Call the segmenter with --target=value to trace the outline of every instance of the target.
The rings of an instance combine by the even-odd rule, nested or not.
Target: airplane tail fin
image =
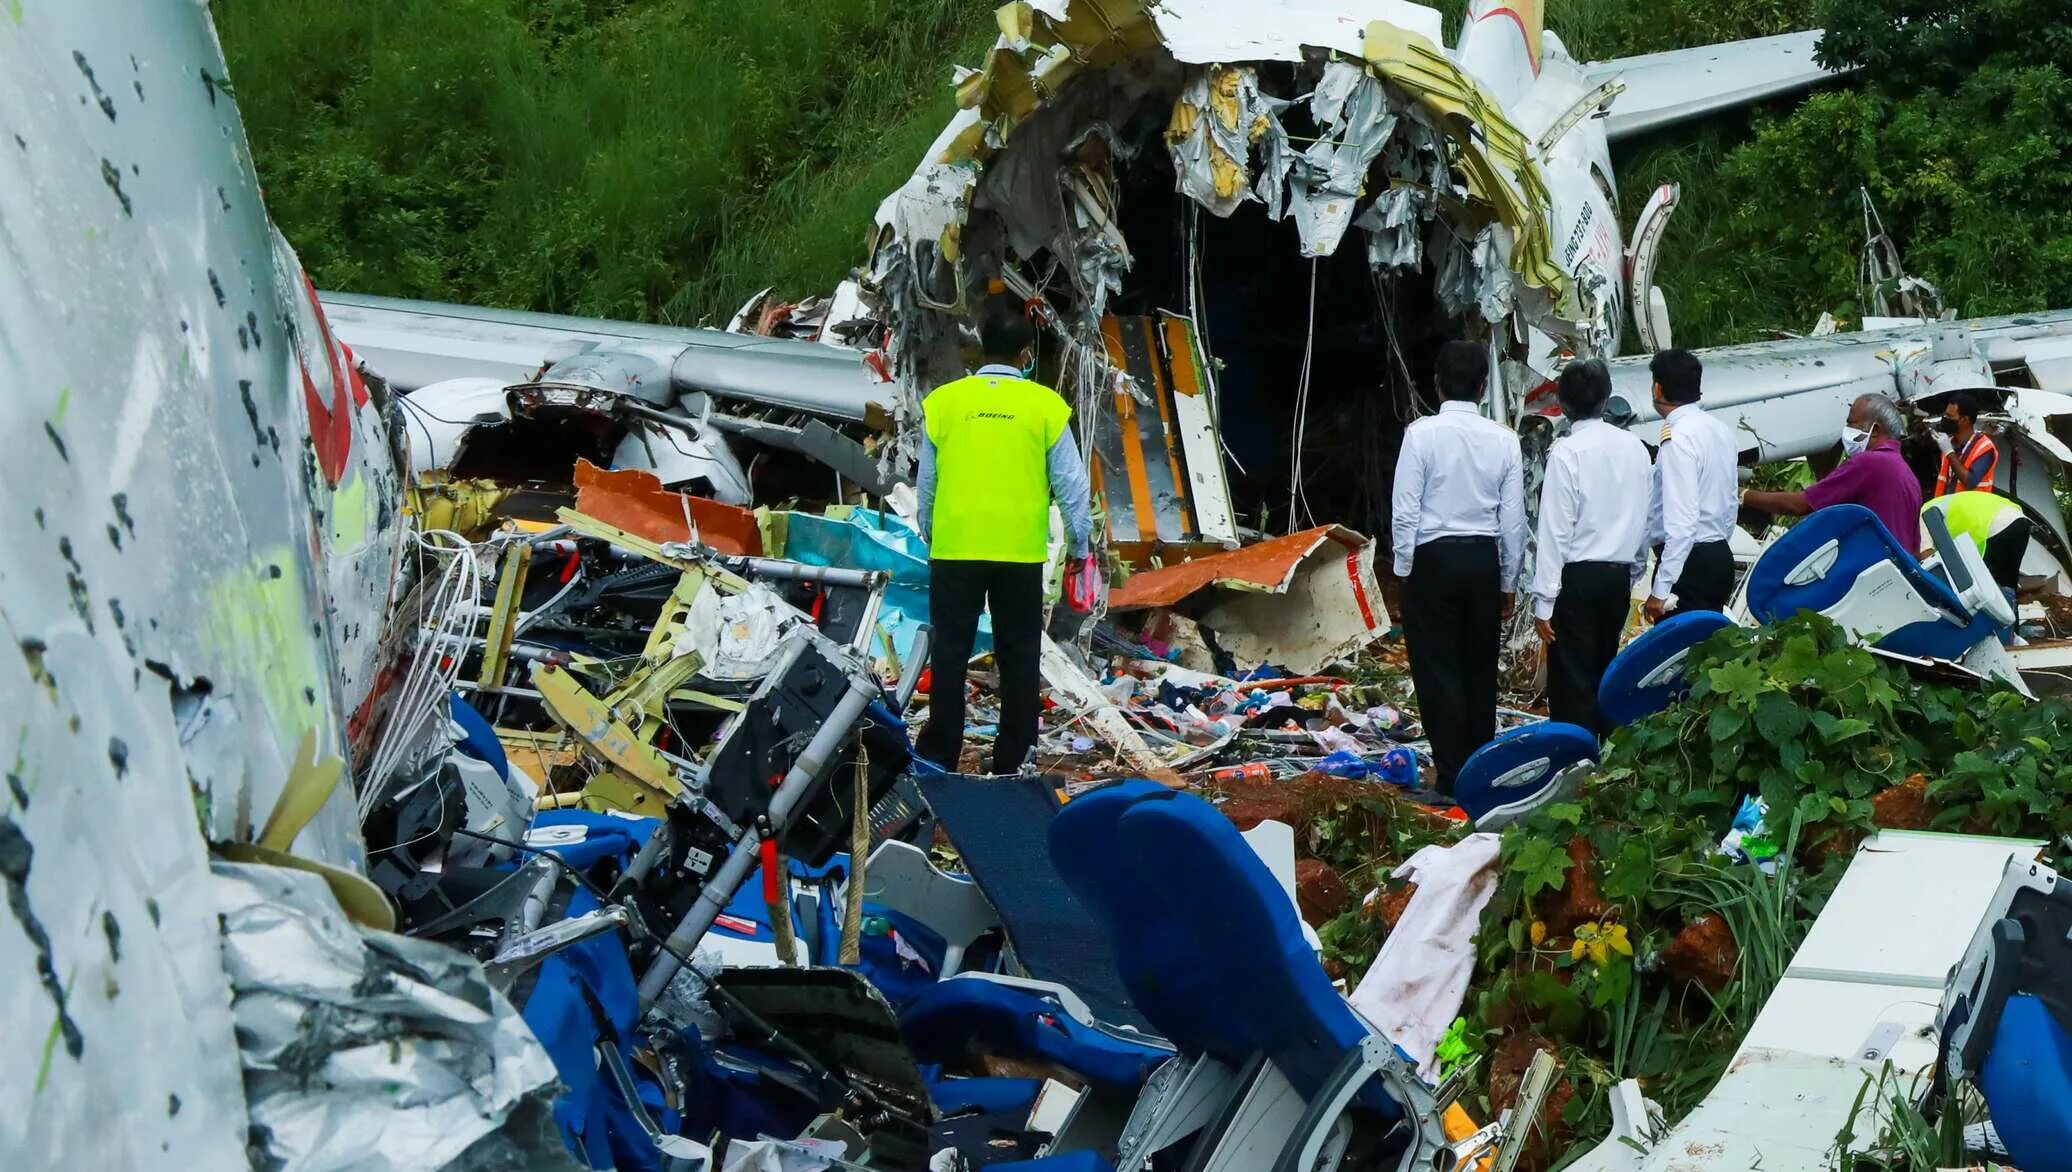
[[[1486,52],[1488,41],[1509,41],[1522,47],[1524,61],[1533,75],[1537,75],[1541,59],[1544,6],[1541,0],[1471,0],[1462,32],[1462,45],[1477,40],[1485,41],[1479,48]]]

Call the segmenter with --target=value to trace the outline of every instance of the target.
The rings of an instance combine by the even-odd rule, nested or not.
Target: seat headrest
[[[1599,748],[1596,736],[1589,730],[1573,724],[1548,721],[1520,727],[1499,735],[1471,755],[1456,777],[1454,801],[1478,823],[1494,810],[1529,800],[1553,784],[1557,776],[1578,763],[1595,760]]]
[[[1690,684],[1683,667],[1691,650],[1720,630],[1733,625],[1727,615],[1711,611],[1689,611],[1663,620],[1629,643],[1611,662],[1601,682],[1598,699],[1601,712],[1614,726],[1632,723],[1669,706],[1688,691]]]

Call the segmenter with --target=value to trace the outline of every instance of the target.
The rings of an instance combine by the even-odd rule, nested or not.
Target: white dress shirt
[[[1668,600],[1695,544],[1729,539],[1739,506],[1736,468],[1740,451],[1731,428],[1694,403],[1676,407],[1665,420],[1668,432],[1656,461],[1654,502],[1649,539],[1662,545],[1651,595]]]
[[[1515,592],[1526,537],[1521,449],[1515,432],[1481,415],[1476,403],[1455,400],[1443,403],[1437,413],[1416,421],[1406,429],[1396,465],[1392,499],[1392,539],[1394,570],[1399,579],[1410,576],[1417,545],[1442,537],[1485,536],[1498,538],[1501,591]]]
[[[1598,419],[1581,420],[1551,448],[1541,499],[1533,590],[1536,618],[1551,619],[1561,587],[1562,571],[1567,564],[1582,562],[1616,562],[1631,565],[1631,582],[1638,583],[1645,573],[1652,470],[1646,447],[1632,433]]]

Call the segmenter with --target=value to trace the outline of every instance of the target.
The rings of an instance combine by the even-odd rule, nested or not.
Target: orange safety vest
[[[1938,497],[1953,491],[1961,491],[1968,488],[1989,492],[1993,490],[1995,477],[1998,470],[1998,450],[1994,442],[1982,431],[1976,431],[1961,450],[1943,456],[1933,495]],[[1972,468],[1982,459],[1989,460],[1989,465],[1982,479],[1975,486],[1968,483]],[[1962,477],[1953,477],[1953,465],[1961,465]]]

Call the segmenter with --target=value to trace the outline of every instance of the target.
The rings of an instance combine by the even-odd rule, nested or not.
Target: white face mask
[[[1841,444],[1847,456],[1855,456],[1866,450],[1870,441],[1870,433],[1845,424],[1841,432]]]

